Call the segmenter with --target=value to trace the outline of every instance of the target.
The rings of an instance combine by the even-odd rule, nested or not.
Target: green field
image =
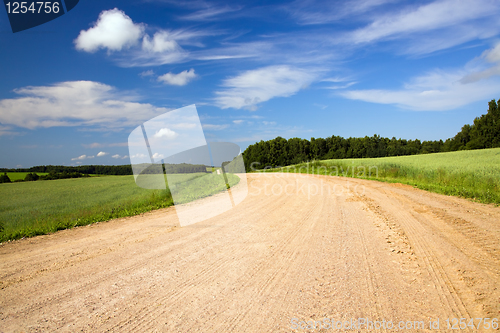
[[[371,179],[390,182],[397,182],[412,185],[422,189],[444,194],[471,198],[481,202],[500,204],[500,148],[475,150],[395,157],[315,161],[277,169],[272,169],[272,171],[296,172]]]
[[[10,179],[13,182],[17,180],[24,180],[26,176],[29,173],[25,172],[8,172],[7,175]],[[43,176],[49,174],[47,173],[36,173],[40,176]]]
[[[59,230],[125,216],[135,215],[148,211],[173,205],[173,201],[169,190],[159,190],[145,189],[136,185],[133,176],[108,176],[100,177],[12,183],[0,184],[0,242],[8,240],[50,233]],[[191,174],[192,175],[175,175],[170,179],[180,183],[188,178],[197,179],[196,182],[188,182],[186,197],[181,197],[183,202],[211,195],[221,191],[222,187],[211,187],[211,178],[204,173],[202,177]],[[193,186],[198,186],[203,189],[198,190],[196,197],[187,197],[192,192]],[[236,175],[230,175],[230,185],[238,183],[239,179]]]

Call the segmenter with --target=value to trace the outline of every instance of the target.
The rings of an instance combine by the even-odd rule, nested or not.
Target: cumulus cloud
[[[197,76],[195,73],[194,69],[190,69],[189,71],[185,70],[178,74],[174,74],[170,72],[158,77],[158,81],[162,82],[166,84],[182,86],[186,85],[188,83]]]
[[[128,158],[128,155],[122,156],[118,154],[114,154],[116,155],[111,156],[112,158],[117,159],[124,159]]]
[[[142,44],[142,47],[145,51],[156,52],[158,53],[168,51],[166,52],[171,52],[175,51],[179,49],[179,45],[170,35],[168,31],[160,31],[155,33],[152,40],[149,35],[144,36]]]
[[[161,128],[160,130],[155,133],[154,137],[156,138],[160,138],[173,139],[177,137],[178,135],[179,134],[167,128]]]
[[[100,157],[108,155],[108,154],[109,153],[103,152],[102,151],[98,153],[97,156],[98,157]]]
[[[271,66],[245,72],[235,77],[227,79],[223,82],[224,90],[215,92],[217,96],[215,99],[216,104],[223,109],[230,108],[240,109],[244,108],[252,110],[256,109],[258,104],[269,100],[276,97],[287,97],[293,95],[303,88],[310,84],[314,80],[315,75],[308,71],[288,66],[283,65],[281,66]]]
[[[96,156],[92,156],[82,155],[81,156],[74,158],[70,159],[73,161],[82,160],[88,159],[92,159]]]
[[[153,159],[155,159],[155,160],[164,158],[164,155],[163,154],[155,153],[153,155]]]
[[[120,51],[125,48],[129,48],[138,42],[144,33],[144,26],[133,22],[131,18],[122,11],[116,8],[101,12],[97,21],[92,28],[86,30],[82,30],[79,35],[75,40],[76,49],[88,52],[94,52],[101,48],[111,51]]]
[[[131,158],[135,158],[139,159],[149,157],[144,154],[134,154],[136,155],[131,155]],[[119,158],[120,155],[116,155],[114,156],[119,156],[116,158]]]
[[[169,110],[165,108],[158,108],[150,104],[130,101],[130,97],[118,91],[113,87],[102,83],[90,81],[68,81],[49,86],[30,86],[14,90],[21,97],[17,98],[0,100],[0,123],[13,125],[30,129],[60,126],[93,126],[111,128],[119,128],[125,126],[136,126],[144,121]]]

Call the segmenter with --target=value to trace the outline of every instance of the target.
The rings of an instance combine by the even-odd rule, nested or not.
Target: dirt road
[[[364,318],[377,324],[391,321],[396,329],[401,320],[409,328],[422,320],[425,326],[417,331],[430,331],[429,319],[435,322],[438,318],[441,332],[446,329],[446,319],[457,318],[500,318],[500,208],[418,190],[408,186],[334,177],[295,175],[263,175],[249,174],[249,196],[233,210],[200,223],[180,228],[173,207],[141,215],[0,245],[0,332],[84,331],[147,332],[248,332],[305,331],[307,321],[316,321],[327,331],[329,320],[347,322]]]

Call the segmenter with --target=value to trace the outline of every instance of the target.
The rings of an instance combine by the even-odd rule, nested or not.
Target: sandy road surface
[[[406,186],[343,178],[297,175],[258,175],[250,174],[248,197],[234,209],[204,222],[180,228],[173,208],[146,214],[0,245],[0,332],[68,331],[165,332],[257,332],[292,331],[292,317],[298,321],[331,318],[344,321],[362,317],[374,321],[425,321],[427,331],[429,318],[440,319],[441,331],[445,328],[444,319],[452,318],[500,317],[500,209],[455,198],[429,193]]]

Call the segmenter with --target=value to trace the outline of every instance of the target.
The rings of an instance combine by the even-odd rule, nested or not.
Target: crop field
[[[163,190],[144,189],[136,185],[133,176],[108,176],[99,177],[0,184],[0,242],[8,240],[50,233],[55,231],[120,217],[136,215],[145,212],[173,205],[173,201],[169,189]],[[199,179],[196,184],[200,185],[201,178],[207,183],[210,178],[192,175],[169,175],[170,179],[180,183],[187,179]],[[214,194],[221,191],[222,187],[211,187],[209,182],[202,193],[195,198],[183,198],[183,202]],[[239,179],[236,175],[229,175],[231,185],[238,183]]]
[[[8,172],[7,175],[10,179],[13,182],[17,180],[24,180],[26,176],[29,173],[25,172]],[[37,173],[39,177],[40,176],[46,175],[49,173]]]
[[[473,150],[406,156],[377,158],[349,159],[315,161],[282,168],[273,169],[272,171],[294,172],[351,177],[401,183],[412,185],[422,189],[444,194],[471,198],[481,202],[500,204],[500,148]]]

